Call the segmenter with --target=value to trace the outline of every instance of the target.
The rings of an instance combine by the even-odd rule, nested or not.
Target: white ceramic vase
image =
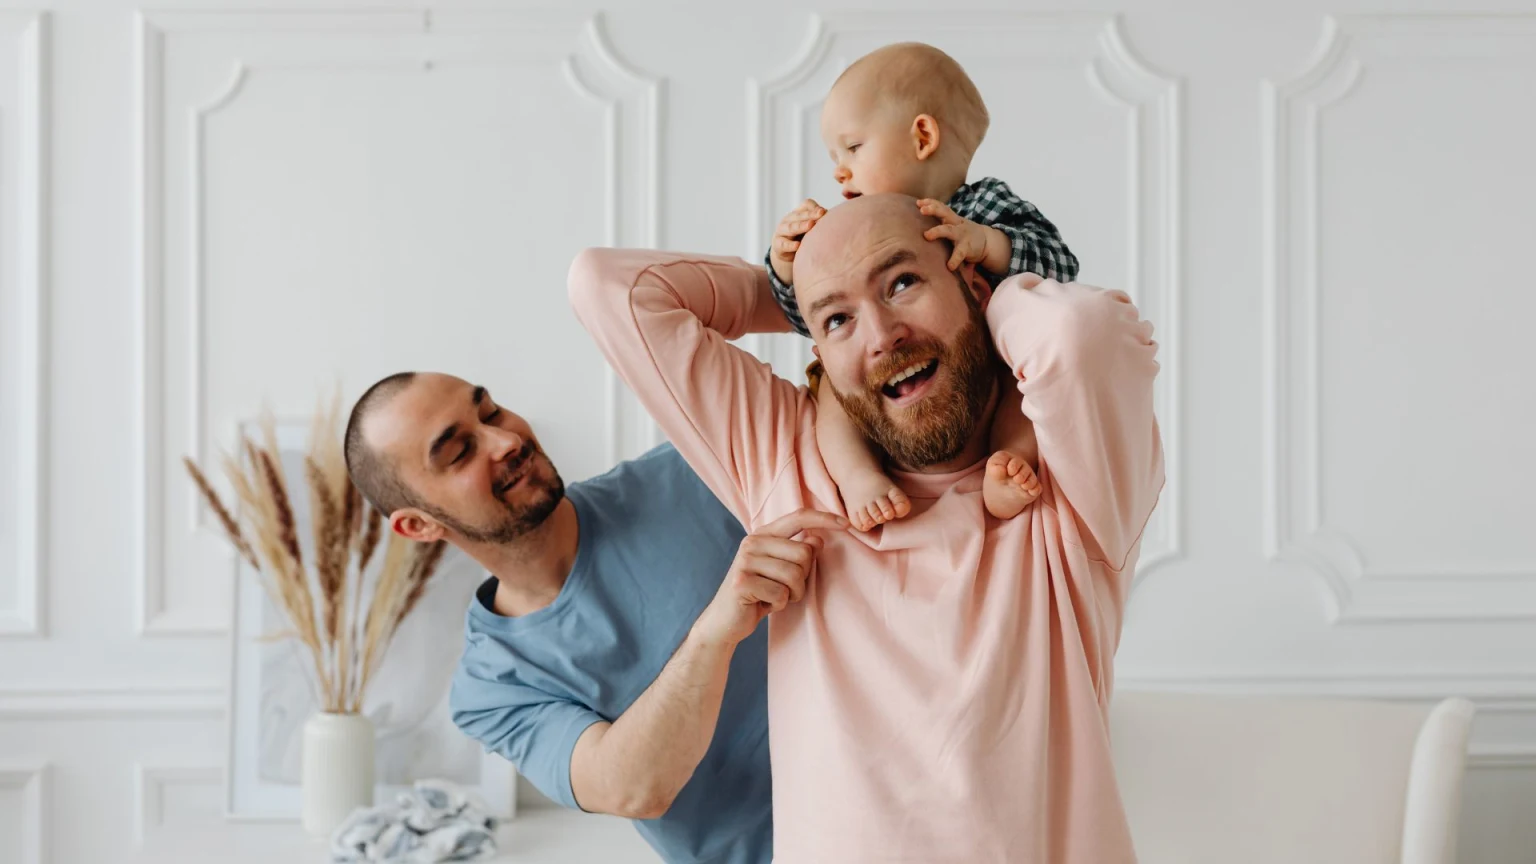
[[[371,722],[363,715],[318,712],[311,716],[304,725],[301,770],[302,825],[305,831],[314,836],[327,838],[355,808],[372,806],[374,802],[374,754],[375,734]]]

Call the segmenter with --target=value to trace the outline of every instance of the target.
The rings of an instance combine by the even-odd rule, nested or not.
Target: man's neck
[[[545,522],[513,543],[476,550],[473,556],[499,580],[493,611],[505,617],[520,617],[549,606],[559,596],[576,558],[579,536],[579,526],[574,506],[569,498],[563,498]]]

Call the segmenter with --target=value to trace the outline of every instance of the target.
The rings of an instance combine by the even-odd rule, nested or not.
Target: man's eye
[[[825,332],[830,332],[842,324],[846,322],[847,316],[841,313],[830,315],[824,322],[823,328]]]
[[[485,423],[494,423],[499,419],[503,411],[498,407],[489,413],[482,422]]]
[[[473,447],[473,440],[466,441],[465,445],[449,465],[456,465],[464,461],[471,454]]]
[[[918,283],[919,279],[915,274],[909,273],[904,273],[896,278],[893,283],[892,294],[904,289]]]

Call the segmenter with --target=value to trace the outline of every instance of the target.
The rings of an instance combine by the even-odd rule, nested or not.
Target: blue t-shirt
[[[493,613],[496,579],[481,584],[467,614],[465,650],[453,683],[450,702],[454,723],[488,750],[504,755],[544,794],[565,807],[577,808],[570,781],[570,760],[576,740],[592,722],[617,719],[654,681],[721,584],[746,532],[669,444],[596,477],[567,487],[579,521],[579,546],[573,567],[557,599],[548,607],[514,619]],[[766,707],[766,621],[734,651],[714,738],[700,765],[664,817],[634,823],[645,839],[667,862],[720,862],[724,864],[767,864],[772,858],[771,790]]]

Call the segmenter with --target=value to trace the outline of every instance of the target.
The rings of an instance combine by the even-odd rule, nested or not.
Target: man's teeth
[[[901,382],[926,369],[932,361],[926,361],[909,366],[888,380],[887,385],[893,387]]]

